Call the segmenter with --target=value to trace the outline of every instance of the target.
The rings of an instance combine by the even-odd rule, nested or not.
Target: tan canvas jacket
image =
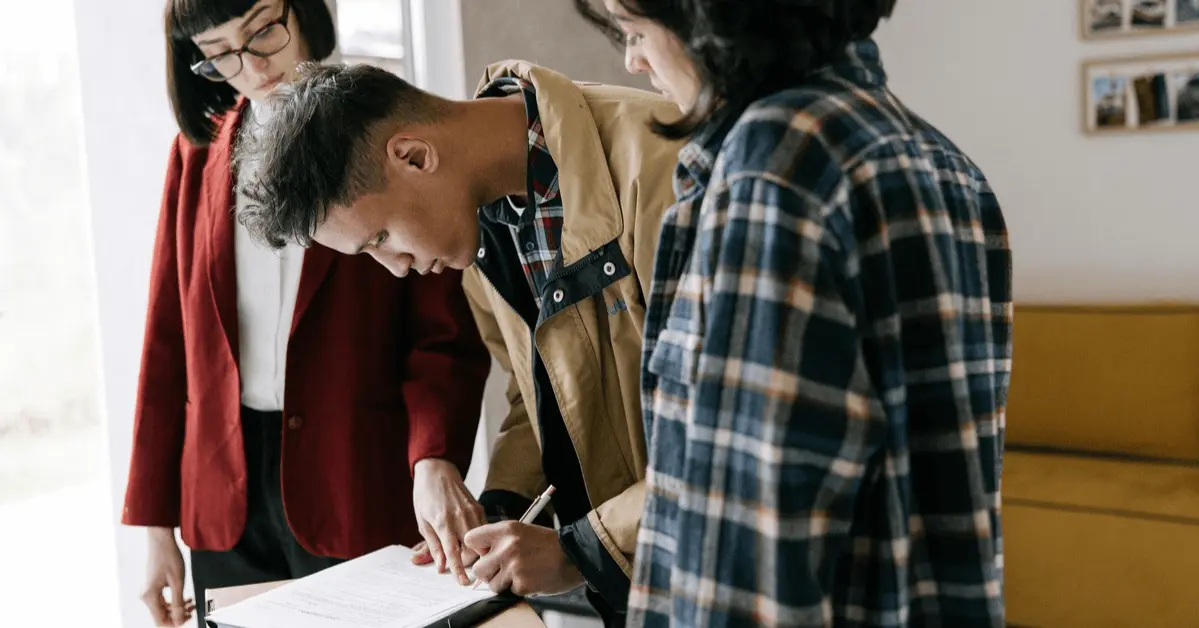
[[[643,504],[646,451],[639,391],[643,317],[661,218],[673,201],[672,174],[681,143],[660,139],[646,125],[652,115],[667,121],[680,115],[674,105],[655,94],[629,88],[572,82],[559,73],[524,62],[510,61],[491,65],[479,85],[479,90],[498,77],[517,76],[533,84],[547,145],[558,167],[564,218],[562,238],[563,277],[544,304],[533,336],[578,458],[590,503],[595,507],[586,520],[602,551],[624,572],[625,595]],[[513,376],[508,391],[510,409],[493,450],[485,491],[507,491],[531,500],[547,486],[542,470],[529,326],[504,299],[477,264],[465,272],[464,285],[483,338],[497,361]],[[595,587],[594,566],[579,565],[589,583]]]

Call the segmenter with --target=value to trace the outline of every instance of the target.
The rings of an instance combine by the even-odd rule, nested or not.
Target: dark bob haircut
[[[619,4],[630,14],[653,22],[678,38],[696,70],[701,84],[696,103],[684,117],[672,124],[654,120],[651,127],[660,135],[673,139],[689,137],[701,125],[722,109],[739,111],[758,99],[799,84],[809,73],[835,60],[853,42],[871,37],[882,19],[891,15],[897,0],[619,0]],[[576,9],[582,16],[622,47],[625,43],[623,33],[607,12],[596,7],[597,0],[575,0]]]
[[[213,82],[193,73],[189,67],[204,57],[191,38],[202,32],[244,15],[256,4],[259,0],[167,0],[164,18],[166,43],[168,93],[179,129],[190,142],[198,146],[208,145],[215,137],[217,127],[212,118],[232,108],[237,98],[237,92],[227,83]],[[324,0],[284,0],[295,15],[301,31],[299,35],[306,45],[310,60],[323,60],[330,56],[336,47],[336,37],[333,19]]]

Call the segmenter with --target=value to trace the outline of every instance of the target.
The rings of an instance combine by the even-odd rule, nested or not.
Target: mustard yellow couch
[[[1199,306],[1156,305],[1140,307],[1016,307],[1013,375],[1009,400],[1002,490],[1008,620],[1012,625],[1043,627],[1199,627]]]

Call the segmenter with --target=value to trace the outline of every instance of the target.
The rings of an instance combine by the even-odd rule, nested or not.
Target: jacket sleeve
[[[419,461],[428,458],[441,458],[450,461],[465,475],[469,466],[481,413],[483,392],[490,365],[490,361],[476,329],[462,289],[460,272],[448,270],[440,275],[410,276],[402,281],[407,283],[409,350],[402,389],[409,419],[409,470]]]
[[[617,612],[625,613],[636,544],[644,502],[645,480],[640,480],[604,503],[580,520],[559,529],[559,539],[564,551],[586,580],[589,587],[601,596],[608,605]]]
[[[463,274],[466,293],[480,333],[491,354],[509,377],[507,396],[509,409],[492,448],[488,474],[484,490],[479,500],[490,518],[518,519],[531,503],[547,486],[541,463],[540,449],[517,382],[512,376],[512,369],[506,344],[484,292],[484,287],[477,270],[471,269]],[[551,519],[548,513],[544,513],[536,522],[548,526]]]
[[[148,305],[135,409],[132,448],[124,506],[121,520],[125,525],[167,527],[177,527],[180,519],[181,464],[187,400],[187,381],[178,268],[176,230],[180,184],[182,175],[181,139],[177,136],[171,148],[152,259]]]

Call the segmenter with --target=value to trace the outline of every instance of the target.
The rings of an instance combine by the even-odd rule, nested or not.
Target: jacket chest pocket
[[[679,387],[689,388],[695,384],[699,357],[702,347],[702,337],[697,332],[681,328],[672,327],[673,319],[658,335],[657,342],[647,364],[647,371],[657,378],[659,387],[665,386],[671,389]]]
[[[647,361],[646,370],[653,381],[643,401],[653,419],[648,428],[649,447],[648,461],[655,478],[655,490],[675,500],[680,497],[678,481],[686,475],[689,437],[693,415],[693,396],[702,344],[702,336],[675,325],[682,321],[671,320],[658,336],[656,344]]]
[[[689,404],[692,389],[696,383],[699,362],[703,347],[703,326],[699,303],[685,297],[676,297],[670,306],[665,324],[657,335],[656,342],[646,364],[646,369],[656,380],[652,393],[654,416],[684,421],[685,417],[680,414]]]

